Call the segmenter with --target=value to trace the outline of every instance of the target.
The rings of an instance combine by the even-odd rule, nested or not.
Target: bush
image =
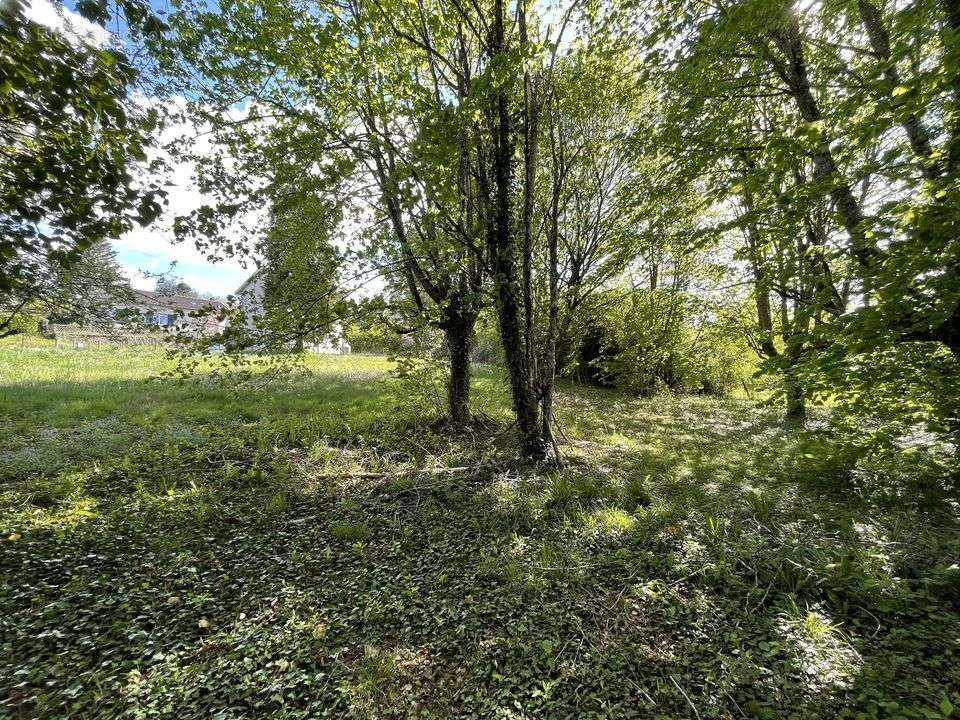
[[[6,330],[11,334],[40,335],[40,326],[44,319],[42,316],[35,312],[28,310],[15,313],[12,317]],[[0,309],[0,317],[6,316]]]
[[[726,308],[714,308],[685,292],[659,291],[612,291],[603,295],[590,311],[598,321],[585,329],[578,341],[577,359],[571,373],[574,377],[601,385],[614,386],[646,396],[665,391],[725,395],[748,385],[756,367],[755,356],[742,337],[737,322],[741,309],[736,305]]]
[[[384,325],[379,324],[366,327],[362,327],[358,325],[351,325],[345,329],[344,334],[351,347],[351,352],[360,354],[386,355],[396,351],[401,341],[397,333]]]

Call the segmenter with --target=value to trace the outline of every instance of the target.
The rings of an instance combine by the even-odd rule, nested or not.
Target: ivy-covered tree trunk
[[[516,253],[509,227],[510,219],[509,204],[498,203],[497,218],[494,234],[497,251],[494,256],[494,290],[498,324],[510,385],[513,406],[520,435],[522,457],[538,460],[545,458],[547,444],[543,436],[538,402],[532,385],[521,324],[520,286],[517,269]],[[497,185],[505,187],[505,192],[509,195],[509,175],[504,183],[498,170]]]
[[[786,365],[783,372],[783,379],[786,403],[785,418],[788,422],[801,425],[805,422],[806,414],[806,406],[803,386],[798,376],[798,369],[799,357],[794,353],[788,351],[785,357]]]
[[[470,406],[471,356],[476,318],[476,312],[469,306],[469,302],[462,292],[456,291],[453,295],[441,325],[445,337],[449,363],[449,374],[447,386],[448,408],[448,415],[451,422],[456,425],[466,425],[471,419]]]
[[[559,306],[558,232],[556,224],[557,212],[556,200],[551,206],[551,219],[548,225],[548,289],[549,317],[546,344],[541,370],[540,391],[542,427],[544,441],[554,443],[553,428],[554,413],[553,408],[554,389],[557,358],[557,345]],[[555,199],[559,193],[554,193]]]
[[[514,143],[507,88],[499,87],[493,94],[490,121],[494,183],[491,223],[488,228],[488,243],[493,275],[495,306],[516,419],[520,435],[521,456],[538,461],[546,457],[547,447],[540,418],[540,409],[527,356],[527,347],[523,331],[522,306],[522,290],[518,265],[518,243],[513,231],[512,195]],[[500,61],[505,53],[504,9],[502,0],[495,0],[493,22],[488,49],[492,60]]]
[[[445,329],[445,333],[449,359],[450,373],[447,387],[449,420],[455,425],[466,425],[470,420],[470,383],[471,379],[470,356],[472,345],[472,326],[469,331],[463,326],[452,326]]]

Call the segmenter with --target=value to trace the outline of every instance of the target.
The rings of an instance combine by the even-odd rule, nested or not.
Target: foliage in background
[[[21,0],[0,5],[0,188],[0,337],[13,333],[8,321],[24,306],[44,304],[59,288],[55,278],[68,273],[88,249],[133,227],[151,222],[159,214],[164,193],[159,177],[134,179],[134,167],[146,161],[146,151],[157,121],[156,114],[132,101],[130,94],[138,74],[119,47],[98,47],[82,35],[51,29],[27,19]],[[141,36],[159,33],[163,28],[143,2],[126,0],[115,8]],[[99,2],[80,2],[77,10],[87,18],[103,22],[110,13]]]
[[[953,0],[912,3],[801,3],[790,0],[702,3],[692,0],[665,0],[649,5],[625,3],[622,19],[648,54],[644,74],[662,103],[657,132],[639,140],[645,154],[667,147],[681,177],[697,182],[714,207],[713,231],[722,234],[737,230],[755,304],[755,344],[775,377],[779,377],[788,415],[802,422],[806,399],[863,398],[846,406],[867,426],[876,412],[886,417],[901,411],[904,429],[917,420],[914,403],[888,391],[889,384],[900,386],[906,399],[954,389],[948,379],[954,365],[940,361],[918,364],[913,345],[925,342],[928,357],[939,357],[944,346],[955,356],[960,348],[960,279],[957,274],[957,203],[960,174],[960,87],[957,83],[960,11]],[[955,399],[927,404],[926,426],[940,428],[955,424]],[[855,371],[880,359],[883,368],[877,373]]]
[[[723,395],[750,389],[757,369],[741,331],[740,318],[733,317],[730,308],[719,308],[694,296],[669,291],[615,290],[604,294],[590,314],[596,319],[581,341],[577,363],[571,370],[574,377],[604,385],[610,385],[644,396],[663,392]]]
[[[495,315],[487,309],[478,315],[472,347],[472,362],[482,365],[489,365],[502,366],[504,361],[502,348],[498,334]]]

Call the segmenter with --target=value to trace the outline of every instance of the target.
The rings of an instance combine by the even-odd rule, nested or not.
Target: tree
[[[393,292],[404,292],[411,328],[430,323],[445,332],[450,365],[448,415],[460,423],[468,417],[469,354],[475,319],[485,301],[495,309],[524,457],[543,458],[552,446],[552,391],[558,340],[563,354],[576,309],[626,267],[638,235],[628,189],[637,187],[637,161],[618,142],[637,121],[634,68],[618,71],[630,48],[601,39],[568,63],[557,57],[563,36],[575,18],[576,4],[569,5],[555,29],[523,3],[509,7],[500,2],[470,7],[440,2],[382,2],[357,0],[335,9],[321,2],[307,9],[278,3],[277,22],[250,23],[251,8],[242,3],[215,14],[204,6],[187,6],[172,20],[178,34],[167,69],[199,98],[192,108],[231,153],[231,163],[213,160],[204,169],[204,186],[222,193],[218,207],[203,209],[180,228],[204,244],[245,206],[282,203],[287,196],[335,197],[345,206],[374,198],[372,220],[389,228],[389,233],[373,232],[375,265],[385,270]],[[602,96],[603,121],[591,116],[591,92],[611,69],[621,75]],[[237,96],[250,101],[242,117],[228,108]],[[235,235],[220,244],[234,253]],[[592,82],[577,84],[585,72]]]
[[[199,297],[199,293],[195,290],[181,277],[173,277],[164,275],[157,278],[154,289],[158,294],[173,295],[178,295],[192,297]]]
[[[956,94],[955,29],[950,1],[886,10],[867,2],[816,5],[802,10],[791,1],[712,4],[668,0],[644,15],[638,32],[649,52],[650,81],[656,83],[669,109],[661,126],[664,140],[676,148],[687,174],[705,183],[718,207],[729,214],[735,200],[743,211],[719,229],[737,227],[746,234],[745,254],[754,271],[761,350],[785,376],[793,414],[800,414],[802,395],[842,389],[850,369],[885,348],[916,360],[908,346],[918,343],[944,344],[956,357],[955,329],[960,307],[956,246],[950,242],[957,213],[955,173],[950,159],[955,143]],[[780,297],[780,311],[770,311],[770,292]],[[774,343],[775,324],[779,323],[781,337]],[[904,378],[918,376],[903,365]],[[802,367],[807,387],[798,387]]]
[[[50,277],[55,286],[44,295],[43,308],[47,318],[54,322],[107,327],[112,327],[117,323],[116,306],[132,299],[129,284],[117,261],[115,252],[107,241],[102,241],[85,250],[76,261],[65,268],[51,268]]]
[[[271,348],[302,348],[304,344],[315,343],[328,336],[335,321],[346,314],[345,300],[340,289],[339,276],[341,258],[332,240],[341,216],[336,207],[317,198],[292,197],[291,202],[275,209],[273,221],[262,250],[263,260],[262,271],[264,278],[263,317],[254,319],[258,324],[259,333],[254,336],[257,341]]]
[[[0,19],[0,296],[0,337],[13,332],[9,322],[19,309],[51,300],[51,274],[68,273],[88,249],[107,238],[114,238],[137,224],[148,224],[159,214],[163,192],[158,182],[136,181],[131,170],[136,163],[145,161],[156,114],[139,108],[129,97],[137,73],[120,49],[95,47],[82,38],[67,36],[28,20],[19,1],[4,5]],[[162,27],[144,7],[131,1],[121,7],[141,35],[162,32]],[[81,3],[78,10],[88,18],[101,19],[105,10],[92,3]]]
[[[374,261],[382,272],[406,291],[419,320],[436,325],[445,333],[450,361],[448,416],[456,423],[469,420],[469,352],[475,319],[480,306],[483,271],[479,260],[474,201],[469,188],[467,151],[455,142],[436,142],[445,136],[463,137],[451,123],[436,75],[433,95],[424,92],[420,78],[430,76],[432,59],[410,53],[396,38],[378,5],[350,2],[343,12],[329,13],[323,5],[303,18],[305,25],[280,23],[254,26],[242,22],[250,8],[235,6],[236,22],[226,13],[212,13],[205,7],[186,7],[172,20],[179,33],[168,71],[184,82],[203,77],[194,109],[238,160],[232,173],[221,166],[203,168],[209,178],[230,179],[216,184],[222,202],[179,224],[181,235],[219,242],[220,249],[228,253],[241,252],[233,238],[223,240],[218,222],[241,207],[267,202],[275,208],[290,202],[327,204],[348,212],[369,200],[373,189],[374,224],[385,224],[391,233],[370,233],[390,243],[375,246]],[[226,106],[238,90],[252,101],[247,117],[240,120],[209,108]],[[281,50],[294,41],[301,50],[296,58]],[[243,184],[250,176],[267,180],[258,187]],[[457,86],[449,85],[442,91],[456,98]],[[283,12],[296,18],[299,11],[291,7]],[[354,212],[356,223],[366,220]],[[282,82],[266,81],[281,75]],[[327,293],[321,282],[317,291]]]

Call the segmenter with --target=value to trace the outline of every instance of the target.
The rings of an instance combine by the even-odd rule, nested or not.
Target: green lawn
[[[515,467],[507,402],[496,370],[479,371],[474,395],[485,419],[469,434],[454,434],[433,420],[422,397],[389,375],[388,362],[374,357],[311,356],[301,368],[269,383],[265,374],[240,387],[156,377],[169,367],[161,354],[135,350],[67,350],[0,345],[0,718],[472,717],[477,718],[937,718],[960,714],[960,530],[957,499],[935,478],[908,486],[858,460],[827,455],[816,439],[782,427],[775,413],[739,400],[632,398],[609,391],[562,386],[558,402],[567,466],[560,472]]]

